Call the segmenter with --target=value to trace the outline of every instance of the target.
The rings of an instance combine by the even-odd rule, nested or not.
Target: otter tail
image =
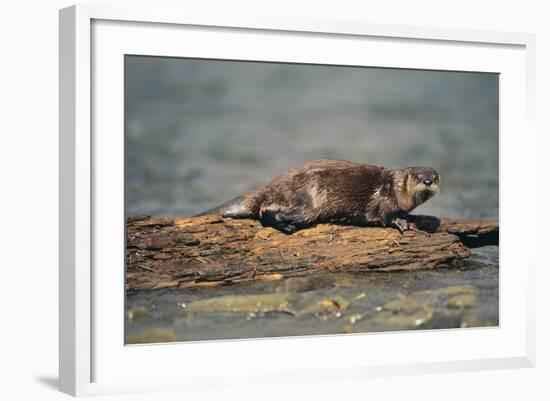
[[[243,198],[242,196],[238,196],[218,206],[208,210],[202,212],[191,217],[196,217],[214,214],[218,214],[224,217],[246,218],[251,216],[250,212],[245,206],[243,202],[242,203]]]

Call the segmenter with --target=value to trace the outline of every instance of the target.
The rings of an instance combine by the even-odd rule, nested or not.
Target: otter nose
[[[426,186],[429,186],[434,182],[430,179],[424,179],[423,182]]]

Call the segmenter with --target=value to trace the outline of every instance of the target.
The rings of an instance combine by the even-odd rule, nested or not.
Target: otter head
[[[396,193],[401,209],[408,212],[425,202],[440,191],[440,183],[441,181],[439,173],[435,169],[428,167],[409,167],[398,170],[398,174],[395,175],[398,180],[396,189]]]

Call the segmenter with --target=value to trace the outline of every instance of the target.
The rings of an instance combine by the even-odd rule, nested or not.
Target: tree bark
[[[214,215],[190,218],[162,219],[145,216],[134,216],[127,219],[126,264],[126,285],[129,290],[151,289],[169,287],[214,286],[254,280],[272,280],[306,275],[311,272],[323,270],[329,271],[363,272],[428,269],[448,266],[453,260],[468,257],[472,246],[498,245],[499,220],[466,220],[440,219],[429,216],[409,216],[414,229],[402,234],[394,228],[362,227],[322,224],[287,235],[252,220],[227,219]]]

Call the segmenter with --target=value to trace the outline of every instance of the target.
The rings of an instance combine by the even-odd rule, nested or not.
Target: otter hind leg
[[[268,208],[261,210],[259,215],[261,224],[265,227],[272,227],[286,234],[291,234],[299,230],[307,227],[308,225],[305,221],[303,215],[299,211],[291,212],[284,212]]]

